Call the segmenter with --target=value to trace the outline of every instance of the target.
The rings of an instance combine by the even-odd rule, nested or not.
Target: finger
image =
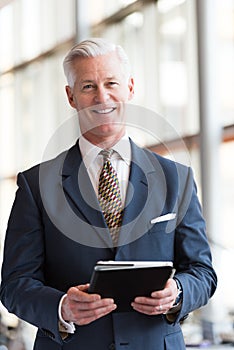
[[[133,303],[132,302],[132,307],[136,310],[143,313],[150,315],[159,313],[162,310],[158,309],[161,304],[160,305],[160,300],[151,298],[143,297],[136,297]]]
[[[88,324],[108,314],[113,311],[117,308],[117,305],[115,304],[110,304],[110,305],[96,309],[87,311],[85,311],[78,313],[78,317],[73,322],[77,324],[78,325],[83,325]]]
[[[141,313],[149,315],[156,315],[160,314],[164,312],[162,307],[160,305],[156,306],[140,304],[134,302],[130,305],[132,305],[133,309]]]
[[[161,291],[155,291],[151,293],[151,297],[157,299],[159,299],[167,297],[171,295],[170,289],[165,289]]]
[[[138,311],[149,315],[154,315],[158,314],[165,313],[171,308],[174,302],[175,301],[170,298],[159,299],[153,298],[141,297],[137,297],[132,304],[133,308]]]
[[[154,304],[155,306],[160,305],[169,305],[174,304],[175,298],[174,296],[170,295],[170,296],[157,299],[155,298],[153,298],[151,299],[156,302]],[[153,305],[153,302],[152,303]]]
[[[87,292],[83,291],[82,292],[82,287],[78,286],[76,287],[72,287],[68,290],[67,295],[67,296],[70,301],[79,302],[90,302],[98,300],[102,299],[101,298],[101,296],[97,294],[88,294]],[[84,289],[85,291],[85,286]]]
[[[151,294],[152,297],[159,298],[163,298],[171,296],[173,298],[175,298],[177,294],[177,287],[176,283],[174,279],[169,279],[166,284],[164,289],[159,291],[155,291],[152,293]]]
[[[88,289],[90,285],[88,282],[87,284],[81,285],[76,286],[77,289],[78,287],[78,290],[83,291],[88,291]]]
[[[134,300],[135,303],[143,304],[147,305],[156,306],[160,305],[161,301],[161,299],[159,298],[142,297],[141,297],[136,297]]]
[[[73,322],[77,324],[85,324],[89,323],[91,319],[94,320],[100,317],[104,314],[106,314],[116,309],[116,305],[115,305],[113,300],[111,299],[105,299],[95,302],[89,302],[91,303],[85,302],[71,302],[62,306],[62,315],[68,316],[64,319],[68,319]]]
[[[171,308],[174,303],[174,299],[175,300],[173,296],[168,296],[170,297],[162,298],[157,298],[139,297],[135,298],[134,302],[137,303],[144,305],[146,305],[156,307],[160,305],[164,305],[166,310],[167,307],[168,309]]]
[[[96,301],[92,301],[78,302],[76,304],[76,309],[79,311],[91,310],[92,311],[96,309],[97,309],[109,306],[114,304],[114,300],[109,298],[104,298],[106,299],[101,299]]]
[[[151,305],[141,304],[133,302],[131,305],[132,305],[133,309],[139,312],[149,315],[155,315],[164,314],[171,309],[172,305],[173,304],[161,304],[155,305],[157,306]]]

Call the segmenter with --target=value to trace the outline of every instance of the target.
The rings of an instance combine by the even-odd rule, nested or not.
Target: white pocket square
[[[159,223],[160,222],[172,220],[176,218],[176,213],[170,213],[163,215],[155,218],[151,220],[151,224]]]

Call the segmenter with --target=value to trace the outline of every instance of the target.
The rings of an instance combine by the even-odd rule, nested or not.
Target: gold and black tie
[[[110,160],[113,153],[112,149],[108,150],[104,150],[100,152],[102,154],[104,163],[99,178],[98,197],[101,208],[112,238],[114,246],[116,246],[118,242],[118,236],[120,228],[122,221],[122,210],[123,212],[120,190],[119,181],[115,170],[112,165]]]

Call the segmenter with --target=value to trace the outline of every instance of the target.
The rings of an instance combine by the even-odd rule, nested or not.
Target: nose
[[[94,100],[95,100],[95,103],[99,104],[107,102],[109,99],[109,94],[108,90],[104,87],[97,87]]]

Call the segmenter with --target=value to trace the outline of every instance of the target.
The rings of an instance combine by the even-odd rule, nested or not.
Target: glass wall
[[[62,68],[62,61],[65,54],[74,42],[76,33],[76,24],[75,11],[76,5],[74,0],[15,0],[8,1],[6,7],[0,0],[0,134],[0,215],[1,219],[0,228],[0,256],[2,256],[2,249],[5,231],[16,188],[16,174],[20,171],[32,166],[42,160],[46,146],[60,124],[70,117],[72,112],[66,100],[64,85],[65,79]],[[14,316],[7,313],[1,305],[0,310],[1,319],[0,328],[0,345],[6,344],[11,348],[31,350],[35,329],[24,322],[17,322]],[[59,151],[61,145],[56,145],[54,155]]]
[[[217,0],[217,50],[216,54],[218,59],[218,68],[217,72],[218,80],[218,88],[220,112],[220,121],[223,128],[223,142],[220,146],[220,152],[218,156],[219,162],[217,165],[220,172],[220,196],[221,194],[218,216],[220,219],[220,235],[216,239],[215,244],[220,253],[218,265],[220,273],[219,278],[219,291],[223,305],[229,320],[232,319],[230,315],[234,313],[234,307],[231,295],[234,290],[234,281],[228,277],[227,266],[232,266],[233,262],[234,244],[234,239],[232,233],[232,216],[234,212],[234,185],[234,164],[233,162],[234,156],[234,68],[234,0],[226,0],[221,2]]]
[[[217,17],[218,48],[219,68],[218,74],[219,78],[219,92],[221,105],[221,109],[220,118],[223,125],[229,125],[234,124],[234,92],[234,64],[233,66],[234,58],[234,47],[233,43],[234,37],[234,7],[233,0],[226,0],[222,2],[217,1],[217,10],[219,15]]]

